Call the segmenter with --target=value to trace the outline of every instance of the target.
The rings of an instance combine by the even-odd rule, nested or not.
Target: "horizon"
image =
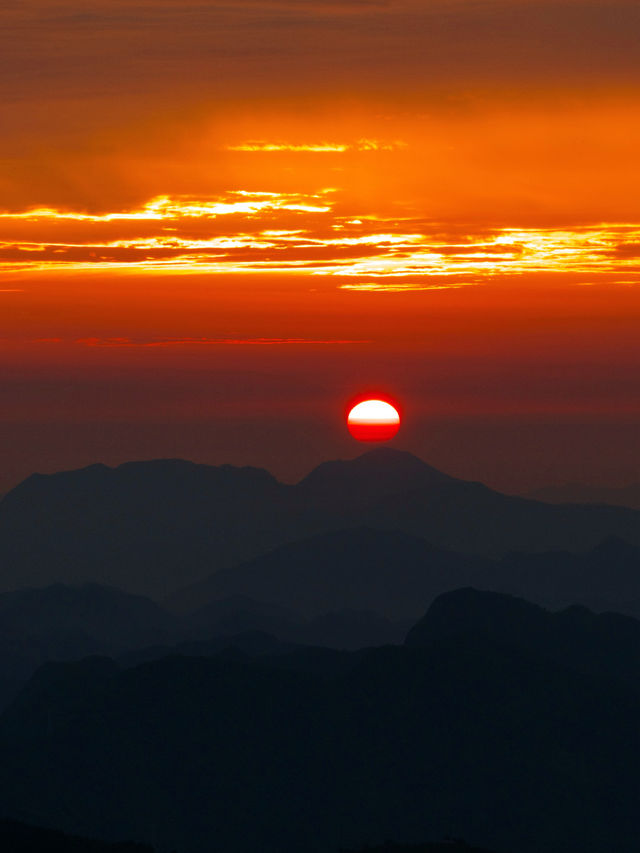
[[[472,482],[479,482],[497,491],[518,496],[529,497],[533,492],[557,488],[569,487],[617,490],[640,485],[639,481],[631,480],[621,484],[563,481],[556,483],[545,482],[537,487],[512,491],[502,490],[480,479],[474,479],[454,474],[433,464],[416,453],[403,447],[389,446],[391,442],[381,442],[348,456],[338,456],[320,460],[297,476],[285,478],[270,468],[260,464],[225,462],[205,462],[178,456],[155,457],[127,459],[110,463],[99,460],[70,468],[63,468],[46,471],[33,471],[0,493],[0,500],[24,482],[34,476],[54,477],[58,474],[66,474],[79,472],[94,468],[104,468],[114,470],[131,465],[171,462],[180,462],[210,468],[219,468],[250,469],[270,474],[275,480],[283,485],[298,485],[317,469],[327,464],[356,461],[364,457],[387,453],[391,456],[409,456],[426,466],[454,479]]]
[[[14,431],[0,425],[5,451],[11,458],[0,471],[0,495],[6,494],[32,474],[54,474],[101,464],[114,468],[127,462],[180,459],[203,465],[264,468],[284,483],[296,483],[324,461],[353,459],[367,451],[347,434],[346,426],[336,418],[319,425],[299,424],[283,428],[279,421],[269,425],[275,446],[265,447],[255,435],[264,431],[264,425],[231,423],[209,441],[204,439],[202,425],[185,425],[179,430],[172,425],[146,425],[138,431],[134,424],[120,425],[112,432],[111,425],[47,425],[47,441],[42,445],[42,426],[19,427],[18,449],[7,441],[7,432],[15,439]],[[640,484],[640,465],[614,464],[605,457],[604,464],[587,468],[584,461],[611,433],[626,453],[638,432],[633,424],[604,425],[592,424],[577,435],[569,424],[528,424],[454,420],[438,424],[427,422],[428,431],[421,432],[417,425],[402,424],[398,439],[371,444],[410,453],[433,467],[459,479],[479,481],[496,490],[511,494],[526,494],[542,489],[574,485],[615,489]],[[78,449],[77,432],[88,438],[86,447]],[[34,430],[37,440],[25,445],[24,440]],[[243,438],[241,450],[236,448],[239,434]],[[493,455],[498,442],[502,448],[500,455]],[[534,466],[525,454],[527,449],[533,457]],[[95,444],[103,449],[94,453]]]

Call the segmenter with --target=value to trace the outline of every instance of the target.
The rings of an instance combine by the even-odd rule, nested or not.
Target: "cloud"
[[[349,150],[349,146],[344,144],[332,143],[320,143],[298,144],[275,142],[249,141],[233,145],[227,146],[227,150],[231,151],[251,153],[256,152],[264,153],[281,152],[308,153],[343,153]]]
[[[239,143],[227,146],[227,150],[236,152],[251,153],[281,153],[285,152],[296,153],[345,153],[351,151],[363,152],[384,151],[393,151],[399,149],[406,148],[407,144],[401,141],[386,142],[374,139],[363,138],[354,143],[321,142],[315,143],[303,143],[271,142],[258,140]]]
[[[158,196],[136,209],[98,214],[44,209],[0,214],[0,225],[17,228],[16,240],[0,243],[0,273],[19,270],[46,271],[102,270],[113,273],[135,270],[140,273],[177,272],[186,274],[225,273],[263,274],[286,273],[337,278],[342,289],[375,290],[374,282],[386,280],[396,291],[468,284],[529,273],[551,273],[568,276],[589,274],[639,276],[640,223],[583,225],[561,228],[519,228],[506,226],[471,230],[407,217],[376,219],[345,208],[345,203],[335,191],[301,194],[239,191],[212,198]],[[70,228],[76,239],[65,239],[65,228]]]
[[[225,346],[337,346],[372,343],[372,340],[356,339],[330,339],[290,338],[249,337],[231,338],[212,338],[200,337],[136,339],[125,337],[86,337],[73,340],[74,344],[90,347],[143,348],[176,347]],[[36,343],[69,343],[62,338],[43,338],[37,339]]]

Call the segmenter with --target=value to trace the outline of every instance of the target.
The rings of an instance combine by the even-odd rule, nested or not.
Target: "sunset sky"
[[[513,491],[572,480],[617,485],[640,479],[640,6],[637,0],[281,0],[4,0],[0,22],[0,493],[31,472],[174,455],[209,463],[257,464],[291,481],[324,459],[362,452],[344,426],[344,408],[354,395],[370,390],[399,400],[405,424],[392,445],[413,451],[450,473]]]

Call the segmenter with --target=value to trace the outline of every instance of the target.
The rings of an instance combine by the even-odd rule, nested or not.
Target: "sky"
[[[4,0],[0,19],[0,493],[32,472],[174,455],[203,462],[259,465],[292,482],[324,459],[353,456],[365,449],[350,437],[343,418],[348,401],[367,391],[399,400],[404,423],[392,445],[413,451],[443,470],[514,492],[570,481],[617,485],[640,480],[640,109],[640,6],[633,0],[353,0],[345,2],[169,0]]]

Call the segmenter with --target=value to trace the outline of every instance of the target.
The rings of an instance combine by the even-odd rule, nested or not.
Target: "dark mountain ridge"
[[[38,666],[47,661],[73,660],[95,654],[110,655],[119,654],[129,649],[153,644],[177,642],[185,636],[186,628],[177,618],[149,599],[95,584],[76,586],[57,584],[45,588],[20,590],[0,594],[0,708],[7,702]]]
[[[281,546],[256,559],[216,573],[171,599],[171,604],[183,610],[197,602],[210,601],[241,595],[301,614],[308,618],[349,608],[377,612],[389,619],[399,621],[415,618],[435,596],[445,589],[467,584],[484,561],[436,548],[421,538],[397,532],[367,528],[357,528],[333,531]]]
[[[404,647],[385,647],[357,653],[334,653],[320,671],[309,652],[279,650],[253,658],[171,656],[125,669],[103,658],[44,667],[0,719],[0,796],[9,817],[30,809],[52,826],[109,840],[128,837],[190,853],[203,853],[217,847],[231,853],[292,853],[307,849],[329,853],[399,837],[409,844],[449,835],[467,838],[472,845],[514,853],[635,853],[640,825],[637,807],[638,785],[640,690],[611,664],[629,637],[605,626],[607,672],[586,671],[558,658],[574,642],[588,666],[592,659],[589,636],[595,617],[552,616],[521,601],[464,590],[436,602]]]
[[[214,467],[175,460],[129,463],[113,469],[100,465],[54,475],[33,475],[6,496],[0,504],[0,589],[93,581],[160,599],[219,570],[253,559],[280,545],[328,531],[361,527],[400,532],[418,537],[441,549],[496,556],[512,551],[586,550],[612,534],[640,546],[640,512],[619,507],[559,506],[503,495],[482,485],[450,478],[408,453],[382,448],[348,461],[324,463],[294,487],[282,484],[266,472],[255,468]]]
[[[619,487],[591,486],[581,483],[568,483],[563,485],[543,487],[528,493],[525,497],[554,504],[564,503],[583,504],[584,503],[627,507],[640,510],[640,483],[634,483]]]
[[[397,624],[417,619],[435,597],[464,585],[517,595],[554,610],[578,603],[598,611],[613,610],[640,618],[640,549],[611,536],[586,553],[555,551],[536,554],[510,553],[499,559],[461,554],[434,547],[421,538],[396,531],[360,528],[329,532],[276,548],[263,556],[215,574],[172,595],[166,606],[184,613],[197,607],[192,617],[202,624],[224,602],[244,597],[263,606],[317,619],[328,611],[363,610],[375,613]],[[262,627],[276,629],[276,622],[262,622]]]
[[[476,638],[481,637],[494,642],[513,646],[581,672],[620,679],[640,689],[640,620],[614,613],[596,614],[584,607],[574,606],[554,613],[515,596],[466,588],[443,594],[434,601],[426,614],[407,634],[405,645],[413,647],[424,647],[447,640]]]

